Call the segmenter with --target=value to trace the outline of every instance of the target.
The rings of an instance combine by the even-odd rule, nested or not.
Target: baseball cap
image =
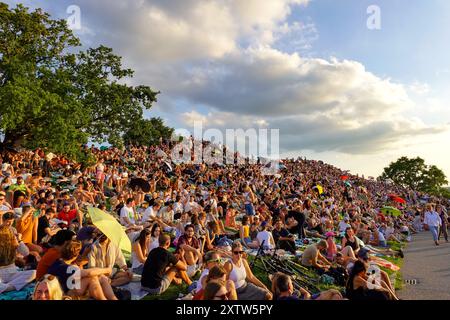
[[[261,223],[261,227],[266,227],[267,225],[267,221],[264,221]]]
[[[367,259],[368,261],[370,257],[369,253],[369,250],[364,248],[361,248],[358,252],[357,256],[363,260],[367,261]]]
[[[96,229],[95,227],[91,226],[85,226],[87,227],[82,227],[79,231],[77,235],[77,240],[81,241],[88,240],[93,238],[93,234]]]

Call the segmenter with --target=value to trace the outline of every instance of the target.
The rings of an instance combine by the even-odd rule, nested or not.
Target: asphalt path
[[[446,243],[441,237],[440,245],[436,246],[433,241],[431,233],[428,230],[414,235],[412,241],[409,243],[404,251],[405,255],[403,266],[401,270],[404,285],[402,289],[397,292],[400,299],[407,300],[450,300],[450,243]]]

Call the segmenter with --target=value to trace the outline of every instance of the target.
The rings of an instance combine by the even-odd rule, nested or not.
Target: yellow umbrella
[[[124,251],[131,253],[131,244],[130,240],[125,232],[124,227],[111,215],[97,208],[93,207],[88,207],[88,211],[91,218],[92,222],[101,232],[107,236],[110,241]]]

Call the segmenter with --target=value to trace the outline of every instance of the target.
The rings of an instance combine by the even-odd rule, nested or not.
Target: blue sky
[[[283,155],[300,155],[323,160],[356,173],[377,176],[387,164],[401,156],[419,156],[443,169],[450,178],[449,141],[450,110],[447,105],[450,97],[450,0],[303,0],[175,0],[121,1],[99,0],[24,1],[8,0],[10,4],[22,3],[34,7],[42,7],[56,17],[67,19],[66,7],[74,4],[80,7],[82,29],[74,31],[86,46],[104,44],[113,48],[136,73],[133,83],[149,85],[162,92],[156,105],[147,115],[160,116],[175,128],[189,128],[194,120],[202,120],[205,127],[221,129],[263,127],[280,129],[280,147]],[[366,25],[369,15],[366,11],[369,5],[378,5],[381,15],[381,30],[369,30]]]

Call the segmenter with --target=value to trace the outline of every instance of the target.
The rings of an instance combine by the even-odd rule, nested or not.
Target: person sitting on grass
[[[348,281],[346,287],[346,295],[349,300],[396,300],[395,294],[391,291],[385,283],[381,282],[379,285],[369,282],[369,277],[367,274],[367,264],[359,260],[355,262],[355,263],[350,273]]]
[[[290,276],[280,272],[278,272],[273,275],[272,280],[272,291],[276,300],[343,300],[343,296],[338,290],[332,289],[327,290],[316,294],[311,295],[308,291],[300,287],[298,291],[295,293],[295,289],[292,282],[292,278]]]
[[[18,233],[22,234],[23,241],[27,246],[31,252],[35,252],[37,254],[41,254],[44,250],[37,244],[38,236],[38,218],[33,215],[35,210],[30,203],[25,203],[22,208],[23,212],[22,216],[16,221],[16,228]]]
[[[269,230],[268,232],[269,226],[265,220],[261,224],[261,231],[259,232],[258,233],[256,238],[258,243],[258,247],[262,245],[264,242],[263,249],[267,250],[271,250],[275,248],[275,242],[272,234]]]
[[[193,276],[197,270],[197,264],[202,264],[202,255],[199,240],[195,236],[195,230],[193,224],[188,224],[190,225],[186,225],[184,229],[185,231],[184,235],[180,236],[177,243],[177,253],[181,248],[184,254],[179,256],[186,262],[188,267],[187,272],[188,276]]]
[[[112,288],[108,277],[112,272],[112,268],[97,268],[81,269],[74,264],[77,259],[82,247],[81,242],[74,240],[65,244],[61,251],[61,259],[59,259],[48,268],[48,273],[57,276],[64,293],[70,296],[82,297],[88,294],[89,297],[98,300],[117,300]]]
[[[35,289],[32,296],[32,300],[63,300],[64,293],[58,280],[55,276],[47,274],[40,280],[36,283]]]
[[[331,265],[331,263],[319,252],[328,249],[328,245],[325,240],[321,240],[316,244],[311,244],[307,246],[303,253],[301,257],[301,264],[304,266],[309,267],[316,270],[320,274],[326,273]]]
[[[44,275],[48,273],[48,268],[56,261],[61,258],[61,250],[65,244],[72,240],[76,240],[76,235],[73,231],[67,230],[60,230],[50,239],[49,243],[50,247],[43,256],[38,263],[36,271],[36,279],[40,280]]]
[[[220,281],[212,281],[207,284],[204,291],[202,300],[229,300],[228,296],[228,292],[226,286],[224,282],[219,280]]]
[[[211,282],[218,282],[224,285],[226,290],[226,300],[237,300],[237,295],[233,280],[226,280],[227,273],[222,265],[218,264],[210,269],[208,275],[203,278],[203,286],[195,295],[193,300],[210,300],[207,295],[205,299],[205,291],[208,295],[208,290],[205,290]]]
[[[240,228],[239,235],[243,245],[248,248],[257,248],[258,246],[257,242],[252,240],[250,236],[250,217],[246,215],[242,219],[242,224]]]
[[[370,257],[369,250],[365,248],[362,248],[358,253],[358,260],[370,266],[372,266],[372,269],[377,271],[376,272],[380,274],[380,279],[391,292],[394,293],[393,296],[396,300],[397,298],[395,295],[395,290],[393,286],[392,285],[389,275],[385,271],[380,269],[376,264],[370,262]]]
[[[236,223],[235,218],[237,214],[235,209],[233,208],[228,208],[226,213],[225,222],[225,227],[237,230],[238,228],[238,227]]]
[[[98,239],[92,244],[91,249],[88,255],[88,264],[89,268],[110,268],[114,270],[113,268],[116,264],[120,269],[120,270],[111,274],[111,286],[116,287],[124,285],[131,281],[133,273],[128,270],[127,264],[121,249],[112,243],[105,234],[99,234]]]
[[[170,246],[170,236],[166,234],[161,234],[159,238],[159,247],[152,250],[149,254],[144,265],[141,281],[141,285],[142,289],[152,294],[161,294],[167,290],[172,282],[173,281],[179,285],[184,281],[187,285],[191,285],[192,283],[186,272],[187,268],[186,264],[169,251],[167,250]],[[184,255],[184,251],[180,247],[179,254],[180,256]]]
[[[273,238],[275,242],[277,250],[278,249],[282,249],[290,252],[295,255],[296,253],[294,237],[294,235],[290,233],[287,229],[284,228],[283,223],[281,219],[279,219],[275,221],[274,229],[272,231]]]
[[[141,275],[142,273],[143,267],[149,252],[149,248],[151,244],[151,232],[150,228],[144,228],[138,235],[134,240],[132,244],[132,252],[131,257],[132,269],[133,273]]]
[[[268,288],[255,276],[251,270],[247,261],[243,256],[244,253],[242,245],[240,241],[235,241],[232,246],[232,257],[224,266],[227,273],[227,279],[231,280],[234,282],[237,293],[238,300],[272,300],[272,295]]]
[[[19,246],[19,242],[12,229],[8,225],[0,226],[0,293],[17,290],[20,290],[35,279],[36,272],[33,270],[20,271],[15,264],[17,250]]]

